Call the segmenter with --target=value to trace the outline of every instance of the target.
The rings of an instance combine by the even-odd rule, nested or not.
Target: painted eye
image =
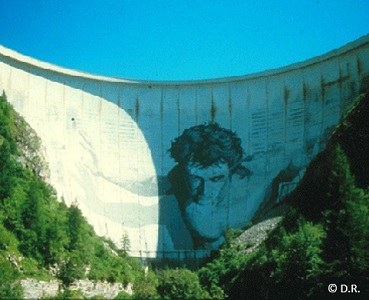
[[[197,182],[201,180],[202,179],[198,176],[194,175],[187,175],[187,179],[191,182]]]
[[[226,177],[223,175],[219,175],[221,176],[218,176],[210,178],[211,181],[213,182],[217,182],[222,180]]]

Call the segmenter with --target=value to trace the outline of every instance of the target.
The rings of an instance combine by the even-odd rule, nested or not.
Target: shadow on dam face
[[[43,65],[15,56],[0,55],[0,87],[6,91],[9,100],[39,134],[43,142],[51,172],[50,181],[69,204],[77,199],[81,209],[98,234],[106,235],[118,244],[123,234],[128,234],[131,241],[131,255],[147,259],[167,260],[188,265],[207,255],[222,243],[224,230],[244,227],[260,207],[278,202],[296,186],[307,165],[323,148],[333,129],[360,91],[368,87],[369,61],[369,37],[367,36],[342,48],[304,63],[255,75],[216,80],[180,82],[135,82],[95,76]]]

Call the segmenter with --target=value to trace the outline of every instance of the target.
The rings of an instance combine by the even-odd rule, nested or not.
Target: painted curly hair
[[[240,138],[237,137],[235,133],[230,130],[221,127],[216,123],[211,122],[206,124],[194,126],[188,129],[184,130],[183,134],[172,141],[171,148],[168,150],[174,160],[180,165],[186,164],[191,161],[200,163],[204,168],[220,161],[224,161],[228,163],[229,168],[234,171],[240,166],[244,154]]]

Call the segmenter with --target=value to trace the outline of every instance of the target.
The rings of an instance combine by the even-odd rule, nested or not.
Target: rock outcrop
[[[20,281],[23,291],[24,299],[39,299],[45,297],[56,297],[59,292],[61,287],[61,283],[60,282],[56,280],[46,281],[40,281],[33,279],[25,279]]]
[[[247,254],[254,252],[267,238],[270,233],[279,225],[283,218],[282,216],[278,216],[259,222],[243,232],[237,239],[237,241],[245,245],[245,249],[240,252]]]
[[[74,291],[80,291],[82,295],[86,298],[97,297],[97,296],[104,297],[104,299],[114,299],[119,293],[123,291],[130,295],[134,294],[133,293],[132,284],[128,284],[126,287],[121,283],[112,283],[95,281],[87,280],[76,280],[69,286],[69,290]],[[46,281],[40,281],[33,279],[25,279],[21,281],[21,285],[23,289],[24,295],[24,299],[38,299],[46,297],[55,297],[61,292],[65,290],[63,286],[62,282],[56,280]]]
[[[15,136],[17,143],[17,147],[19,151],[16,156],[17,161],[40,177],[44,179],[49,179],[49,170],[48,165],[45,159],[44,150],[42,146],[41,141],[37,134],[25,120],[17,114],[15,122]]]

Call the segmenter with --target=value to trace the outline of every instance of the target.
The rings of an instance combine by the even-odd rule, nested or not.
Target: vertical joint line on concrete
[[[164,97],[163,88],[161,88],[160,93],[160,133],[161,155],[161,174],[159,175],[164,175],[164,158],[165,154],[164,147],[164,143],[163,139],[164,133]]]
[[[250,123],[251,123],[250,119],[251,115],[250,108],[250,97],[249,88],[247,87],[246,95],[245,100],[247,115],[247,119],[248,129],[246,133],[246,139],[247,143],[248,155],[250,155],[251,149],[251,128]]]
[[[198,123],[198,86],[195,90],[195,121],[197,125]]]
[[[177,118],[178,134],[177,133],[178,137],[181,133],[181,124],[180,126],[181,120],[180,103],[180,96],[179,89],[178,87],[175,89],[176,93],[177,114]]]
[[[65,100],[66,90],[66,86],[65,77],[62,81],[62,104],[63,110],[62,114],[64,119],[66,118],[66,105]],[[66,141],[66,130],[63,130],[63,136],[64,144]]]
[[[232,102],[231,87],[232,86],[228,85],[228,107],[230,127],[231,131],[233,129],[233,125],[232,112],[233,107],[232,106]]]
[[[286,155],[287,139],[288,129],[287,131],[288,123],[288,115],[287,108],[288,104],[287,97],[288,99],[286,84],[284,79],[283,81],[283,98],[284,116],[284,150],[283,148],[284,154],[284,160],[286,159]]]
[[[29,72],[27,75],[27,89],[26,102],[25,107],[26,105],[26,113],[29,114],[30,97],[30,78],[31,74]],[[10,76],[11,74],[10,79],[11,79],[12,75],[12,67],[10,70]],[[10,81],[9,85],[11,86],[11,80]],[[26,115],[24,112],[23,110],[23,114]],[[9,99],[8,100],[9,102]]]
[[[340,96],[339,103],[340,101],[339,110],[339,120],[341,120],[343,116],[343,111],[344,111],[343,107],[344,103],[343,98],[343,94],[342,89],[343,83],[344,79],[343,81],[342,71],[341,67],[338,62],[337,62],[339,73],[338,88],[339,86],[339,98]]]
[[[9,91],[5,91],[6,94],[6,92],[10,93],[12,88],[12,78],[13,68],[9,68],[8,83],[8,87]],[[28,89],[27,93],[29,93],[29,79],[30,73],[28,73],[27,76],[27,91]],[[10,101],[10,99],[7,100]]]
[[[307,140],[306,142],[307,136],[306,130],[307,132],[307,84],[306,86],[304,75],[302,78],[302,92],[303,96],[304,114],[303,133],[303,147],[306,154],[307,152]]]
[[[121,92],[122,91],[118,90],[117,101],[117,124],[116,128],[117,132],[118,152],[118,171],[120,181],[122,179],[121,166],[121,147],[120,134],[120,130],[121,112]],[[121,199],[121,196],[120,197]]]
[[[118,152],[118,172],[119,180],[122,180],[121,161],[121,150],[120,131],[121,111],[122,110],[121,105],[121,89],[118,89],[117,102],[117,108],[118,112],[117,117],[117,132]],[[121,229],[122,235],[121,233],[121,237],[122,239],[125,234],[124,227],[124,214],[122,209],[121,208],[120,213],[122,222],[121,223]],[[119,204],[123,204],[122,190],[120,188],[119,197]]]
[[[47,106],[47,98],[48,84],[49,81],[47,79],[45,83],[45,88],[44,93],[45,91],[44,99],[44,103],[46,109]]]
[[[264,86],[265,91],[266,109],[266,133],[265,148],[266,146],[265,152],[268,153],[269,149],[269,104],[269,96],[268,83],[269,82],[265,81],[265,88]],[[269,168],[269,155],[266,155],[266,157],[264,165],[264,188],[266,191],[267,185],[267,180]]]
[[[138,140],[139,130],[139,115],[140,109],[139,98],[138,93],[136,96],[135,107],[136,125],[137,123],[136,132],[136,145],[137,149],[139,149]],[[142,249],[142,237],[141,218],[140,209],[138,209],[138,219],[139,239],[140,249]],[[140,206],[140,191],[138,187],[137,192],[137,202],[139,208]],[[139,162],[139,151],[136,151],[136,160],[137,166],[138,168]],[[136,169],[136,180],[138,180],[138,171],[139,173],[138,169]]]
[[[212,84],[211,86],[211,113],[210,111],[211,115],[211,121],[214,122],[215,118],[216,111],[216,107],[214,101],[214,89]]]

